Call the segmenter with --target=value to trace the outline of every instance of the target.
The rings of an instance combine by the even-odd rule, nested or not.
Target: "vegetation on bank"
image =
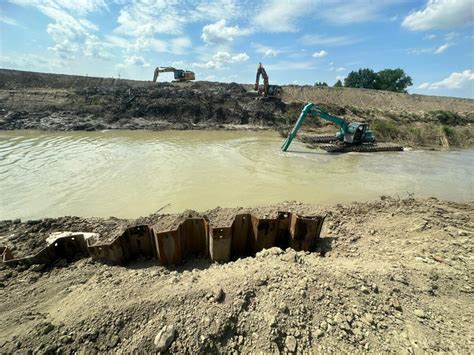
[[[474,128],[470,126],[452,126],[435,123],[402,124],[389,120],[376,119],[372,121],[370,125],[378,141],[394,142],[414,147],[437,147],[441,148],[458,147],[469,147],[474,145]]]
[[[368,121],[378,142],[391,142],[413,147],[426,147],[446,149],[451,147],[454,148],[464,148],[474,146],[474,126],[469,125],[467,120],[456,113],[448,111],[434,111],[425,113],[424,116],[411,122],[404,121],[407,116],[414,116],[407,113],[401,112],[397,114],[392,113],[376,114],[351,110],[351,114],[357,117],[345,117],[350,121]],[[300,113],[300,109],[295,107],[291,107],[282,115],[276,123],[282,137],[286,137],[298,118]],[[303,130],[307,129],[316,130],[315,135],[321,130],[321,134],[327,134],[329,128],[326,122],[322,120],[309,117],[303,126]],[[339,116],[344,116],[348,113],[346,109],[338,107],[322,107],[327,111]],[[334,125],[334,133],[338,130]]]

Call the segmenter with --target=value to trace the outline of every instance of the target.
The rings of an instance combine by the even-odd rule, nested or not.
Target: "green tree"
[[[319,87],[326,87],[329,85],[325,82],[316,82],[314,85],[314,86]]]
[[[334,87],[343,87],[343,85],[341,81],[342,80],[337,80],[337,81],[334,85]]]
[[[375,81],[375,89],[382,90],[398,92],[406,92],[407,87],[412,85],[412,81],[411,77],[406,74],[403,69],[398,68],[396,69],[385,69],[378,72]]]
[[[344,80],[344,86],[348,87],[361,88],[371,89],[375,89],[375,84],[377,75],[372,69],[366,68],[364,69],[360,69],[356,72],[354,71],[350,72],[348,76]]]

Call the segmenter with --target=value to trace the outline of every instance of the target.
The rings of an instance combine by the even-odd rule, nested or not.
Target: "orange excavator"
[[[153,81],[156,82],[160,73],[167,72],[173,72],[175,81],[179,81],[179,82],[195,80],[195,73],[191,71],[173,68],[174,67],[157,67],[154,72]]]
[[[259,96],[268,97],[273,97],[277,96],[280,92],[280,87],[276,85],[269,85],[269,78],[261,62],[258,66],[257,68],[256,79],[254,90],[258,92]],[[260,88],[260,76],[262,76],[263,82],[263,88]]]

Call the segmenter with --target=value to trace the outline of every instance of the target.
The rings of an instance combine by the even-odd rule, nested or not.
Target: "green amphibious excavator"
[[[321,148],[331,153],[357,152],[403,151],[403,146],[388,144],[376,144],[374,135],[367,123],[353,122],[348,122],[340,117],[332,116],[319,106],[309,102],[304,107],[295,125],[280,149],[286,152],[291,143],[296,136],[308,115],[321,118],[328,121],[332,122],[338,126],[339,130],[335,136],[316,136],[308,139],[309,143],[316,144]]]

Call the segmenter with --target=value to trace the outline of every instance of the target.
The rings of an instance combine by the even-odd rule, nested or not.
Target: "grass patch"
[[[470,126],[459,127],[433,123],[405,124],[401,124],[386,120],[374,120],[370,125],[378,142],[394,142],[412,146],[426,146],[442,148],[455,147],[469,147],[473,145],[474,141],[474,128]]]

